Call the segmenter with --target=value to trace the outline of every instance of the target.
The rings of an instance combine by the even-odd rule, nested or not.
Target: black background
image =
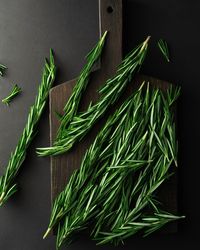
[[[199,150],[200,128],[199,118],[200,96],[200,83],[199,79],[200,65],[199,61],[200,55],[200,37],[199,32],[200,14],[200,1],[178,0],[174,1],[144,0],[124,0],[124,53],[128,52],[135,45],[148,35],[152,36],[151,44],[148,56],[142,69],[143,73],[176,83],[182,86],[182,93],[178,107],[179,153],[179,213],[188,216],[179,226],[179,233],[172,235],[166,235],[154,236],[144,239],[137,237],[128,240],[125,246],[121,246],[115,249],[177,249],[199,249],[198,227],[200,222],[199,189]],[[9,68],[6,77],[0,79],[0,100],[9,93],[13,83],[17,83],[23,88],[23,94],[15,99],[10,107],[0,104],[0,175],[8,161],[10,153],[14,148],[25,124],[29,108],[33,102],[39,85],[44,56],[48,56],[49,48],[54,48],[56,55],[56,62],[59,69],[56,84],[77,76],[84,63],[84,57],[88,51],[98,39],[98,0],[42,0],[38,1],[32,0],[0,0],[0,63],[6,64]],[[39,126],[39,132],[30,149],[22,171],[17,179],[19,186],[19,192],[6,203],[0,210],[0,250],[55,250],[55,237],[50,237],[46,240],[42,240],[42,235],[47,225],[50,213],[50,171],[48,158],[37,158],[35,154],[35,147],[48,145],[49,138],[48,109],[46,109]],[[166,39],[170,46],[172,62],[168,64],[164,60],[156,46],[156,41],[161,37]],[[96,247],[93,241],[82,238],[67,249],[69,250],[88,249],[99,249],[106,250],[114,248],[110,246]]]

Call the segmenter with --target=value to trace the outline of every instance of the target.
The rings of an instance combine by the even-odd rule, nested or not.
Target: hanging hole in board
[[[113,11],[113,7],[112,6],[108,6],[107,8],[107,12],[110,13],[114,12]]]

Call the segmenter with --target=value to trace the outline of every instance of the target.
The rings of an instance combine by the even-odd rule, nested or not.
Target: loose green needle
[[[0,65],[0,76],[3,76],[5,73],[5,71],[7,68],[5,65],[1,64]]]
[[[99,118],[103,116],[109,107],[115,103],[123,92],[128,83],[130,82],[135,73],[139,70],[146,55],[148,44],[150,37],[148,37],[145,41],[139,45],[129,53],[118,67],[117,71],[115,76],[107,80],[105,84],[103,85],[99,91],[100,95],[99,101],[95,105],[90,105],[86,111],[79,113],[73,117],[69,125],[62,133],[62,138],[55,141],[53,146],[48,148],[38,148],[36,153],[40,156],[55,155],[61,154],[70,150],[75,143],[83,138],[98,120]]]
[[[166,41],[162,39],[159,39],[158,44],[158,46],[161,52],[167,61],[168,62],[170,62],[169,56],[169,52],[168,45]]]
[[[15,97],[20,93],[21,93],[21,88],[16,84],[15,84],[11,92],[7,97],[2,100],[3,103],[7,105],[11,104],[10,103],[14,98]]]
[[[45,105],[47,101],[48,95],[54,81],[56,68],[54,63],[54,59],[52,51],[50,51],[50,57],[49,62],[45,61],[45,65],[43,71],[41,83],[39,87],[38,96],[36,97],[34,105],[30,109],[26,125],[15,149],[11,154],[9,161],[4,174],[0,178],[0,206],[7,201],[9,197],[13,195],[17,190],[17,186],[14,182],[17,175],[22,164],[25,159],[27,150],[35,135],[36,131],[37,125],[44,109]]]

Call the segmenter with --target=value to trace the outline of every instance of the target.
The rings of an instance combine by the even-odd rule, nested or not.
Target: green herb
[[[134,221],[121,225],[118,231],[113,234],[113,232],[101,232],[102,237],[98,239],[102,241],[98,244],[104,244],[112,240],[114,244],[118,245],[118,244],[120,240],[123,244],[123,240],[130,236],[139,232],[142,231],[144,232],[144,237],[145,237],[154,232],[160,229],[167,224],[174,221],[180,220],[185,218],[185,216],[177,216],[167,212],[159,210],[156,210],[158,211],[148,215],[144,215],[137,217],[134,218]]]
[[[1,64],[0,65],[0,76],[3,76],[5,72],[5,71],[7,68],[5,65]]]
[[[38,148],[37,152],[39,156],[56,155],[61,154],[71,149],[73,145],[84,137],[97,121],[101,117],[102,117],[110,106],[114,104],[132,78],[132,77],[139,69],[146,55],[148,44],[150,37],[148,37],[145,41],[130,52],[122,62],[119,66],[116,75],[112,78],[106,81],[106,82],[100,90],[100,99],[95,105],[90,105],[86,111],[79,113],[73,117],[68,127],[63,131],[62,135],[62,139],[55,141],[53,146],[48,148]]]
[[[100,40],[94,48],[89,53],[86,58],[87,59],[87,63],[82,70],[78,79],[71,95],[64,108],[64,114],[60,120],[61,122],[60,127],[59,127],[56,140],[59,140],[60,137],[61,139],[64,132],[63,132],[74,116],[77,112],[82,94],[86,88],[89,81],[89,77],[93,66],[94,64],[99,58],[101,54],[104,44],[107,33],[106,31]]]
[[[89,149],[83,159],[80,169],[75,171],[66,187],[56,199],[52,211],[49,227],[45,236],[58,222],[57,247],[58,249],[64,242],[68,244],[73,240],[73,236],[90,225],[94,225],[92,232],[93,237],[101,244],[108,242],[112,242],[117,244],[124,239],[143,229],[147,233],[151,230],[155,230],[173,220],[158,220],[156,225],[150,223],[145,227],[137,227],[144,216],[144,210],[147,206],[151,206],[154,211],[149,216],[153,217],[160,211],[157,206],[155,199],[155,192],[160,186],[169,176],[169,169],[173,162],[176,164],[177,145],[175,137],[175,132],[174,119],[171,110],[171,106],[177,98],[180,92],[179,88],[170,87],[166,95],[157,89],[149,90],[149,84],[144,92],[144,83],[137,92],[127,100],[115,114],[110,118]],[[182,218],[170,215],[175,219]]]
[[[3,103],[7,105],[9,105],[11,101],[12,101],[14,97],[18,95],[20,92],[21,94],[21,88],[16,84],[15,84],[12,90],[11,91],[11,92],[7,97],[2,100]]]
[[[33,139],[33,138],[36,133],[36,127],[40,118],[49,94],[50,89],[54,81],[55,77],[55,69],[56,71],[53,55],[51,50],[50,53],[50,59],[49,64],[46,60],[43,72],[41,84],[39,88],[38,96],[36,97],[34,105],[30,109],[30,114],[29,112],[27,123],[23,131],[15,150],[11,155],[4,175],[0,177],[0,205],[6,202],[10,196],[14,194],[17,190],[17,186],[14,182],[17,175],[22,164],[25,159],[27,149]]]
[[[163,55],[167,61],[168,62],[170,62],[169,55],[169,51],[168,46],[166,41],[162,39],[159,39],[158,44],[158,46]]]
[[[63,217],[66,213],[71,209],[67,206],[69,197],[71,202],[74,201],[72,208],[78,205],[78,201],[77,197],[78,193],[74,191],[82,187],[87,183],[90,178],[91,174],[96,171],[100,163],[96,163],[103,157],[105,158],[107,154],[110,150],[111,144],[104,148],[104,143],[102,142],[107,142],[114,125],[121,120],[122,121],[130,104],[131,100],[127,100],[121,107],[121,108],[114,113],[108,120],[104,126],[95,139],[93,143],[87,151],[84,157],[79,170],[74,171],[65,189],[59,194],[54,203],[51,216],[49,225],[46,233],[43,238],[45,238],[51,230]]]

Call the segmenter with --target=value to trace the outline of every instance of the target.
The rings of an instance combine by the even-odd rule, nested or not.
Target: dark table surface
[[[200,128],[198,106],[200,106],[199,60],[200,56],[199,14],[200,2],[196,0],[190,1],[182,0],[172,1],[124,0],[124,53],[128,52],[135,45],[148,35],[152,35],[151,49],[142,69],[143,73],[176,83],[182,86],[182,94],[178,104],[179,157],[179,213],[187,216],[186,220],[179,225],[179,233],[172,235],[164,235],[154,236],[144,239],[137,237],[128,240],[125,246],[121,246],[114,249],[162,249],[175,249],[179,247],[183,249],[196,249],[200,242],[197,229],[200,222],[200,206],[198,201],[199,195],[199,150]],[[0,0],[0,63],[6,64],[9,68],[5,77],[0,79],[0,100],[9,93],[13,83],[19,84],[23,90],[22,95],[16,98],[9,107],[0,103],[0,175],[9,160],[10,151],[14,149],[26,121],[29,108],[33,102],[38,89],[44,57],[48,55],[50,46],[55,50],[57,64],[59,69],[56,81],[57,84],[77,76],[84,63],[84,56],[97,40],[98,36],[98,0],[92,0],[42,0],[38,1],[30,0],[20,0],[16,1]],[[48,158],[36,158],[35,147],[48,145],[49,138],[48,107],[40,122],[38,134],[28,151],[27,158],[23,165],[23,170],[17,179],[19,186],[19,192],[7,202],[0,210],[0,250],[55,250],[55,239],[51,236],[46,240],[42,240],[43,233],[47,225],[50,213],[50,171]],[[170,45],[172,63],[165,63],[156,46],[156,42],[160,37],[165,38]],[[84,237],[69,247],[68,250],[89,249],[99,249],[106,250],[115,248],[110,246],[96,247],[92,241]]]

